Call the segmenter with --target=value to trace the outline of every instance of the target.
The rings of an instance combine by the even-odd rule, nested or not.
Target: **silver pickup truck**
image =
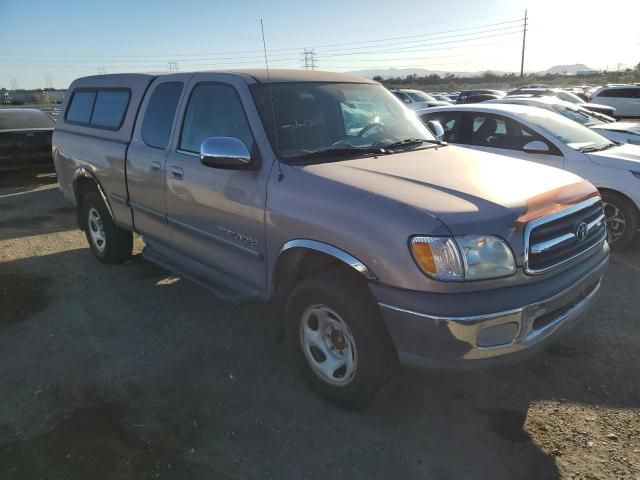
[[[103,75],[77,79],[70,87],[53,135],[53,154],[61,191],[77,207],[78,219],[94,255],[104,263],[119,264],[131,258],[133,231],[145,236],[144,258],[205,286],[224,299],[236,302],[269,301],[294,357],[311,386],[323,397],[348,408],[363,407],[388,380],[396,363],[439,368],[483,366],[523,357],[544,345],[588,311],[600,287],[609,254],[601,200],[595,187],[571,173],[511,158],[467,150],[441,143],[402,103],[378,83],[354,76],[312,71],[250,71]]]

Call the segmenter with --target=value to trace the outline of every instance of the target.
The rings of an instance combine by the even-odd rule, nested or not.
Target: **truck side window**
[[[115,90],[111,91],[105,90],[103,91],[98,91],[92,116],[91,117],[91,125],[99,128],[102,127],[110,129],[118,129],[124,118],[128,104],[130,95],[128,90]]]
[[[198,153],[203,140],[210,137],[224,136],[237,138],[244,142],[250,152],[252,151],[254,140],[238,94],[232,86],[220,84],[200,84],[193,89],[184,118],[179,148],[186,151]]]
[[[175,113],[183,88],[183,83],[179,82],[168,82],[158,85],[154,90],[147,106],[145,115],[143,120],[141,134],[143,141],[149,146],[161,149],[165,149],[168,144]]]
[[[73,123],[80,123],[89,124],[91,116],[96,95],[96,91],[76,91],[74,93],[67,111],[66,120]]]

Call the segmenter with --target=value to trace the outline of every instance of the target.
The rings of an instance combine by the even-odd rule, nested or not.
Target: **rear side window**
[[[106,129],[115,130],[119,129],[123,121],[127,108],[129,102],[130,94],[129,90],[123,89],[101,89],[97,90],[84,90],[74,92],[65,117],[68,123],[75,123],[101,129]]]
[[[167,147],[176,109],[182,92],[183,84],[179,82],[169,82],[158,85],[154,91],[147,106],[142,126],[141,136],[144,142],[149,146],[162,149]]]
[[[68,122],[75,123],[82,123],[89,124],[96,95],[96,91],[79,91],[74,93],[74,94],[67,112],[66,118]]]
[[[112,129],[117,129],[122,122],[129,100],[129,92],[124,90],[120,91],[106,91],[98,91],[93,113],[91,120],[91,125],[97,127],[102,127]]]
[[[640,88],[617,88],[615,89],[608,89],[601,92],[596,95],[599,97],[603,97],[626,98],[640,98]]]
[[[201,84],[194,88],[185,114],[179,149],[195,153],[199,152],[202,141],[210,137],[224,136],[239,138],[246,146],[250,152],[253,147],[253,137],[239,97],[234,88],[228,85],[218,84]]]

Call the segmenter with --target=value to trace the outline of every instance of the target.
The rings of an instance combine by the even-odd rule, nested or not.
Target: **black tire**
[[[626,197],[616,192],[604,191],[602,195],[604,206],[605,214],[607,218],[608,236],[608,240],[612,250],[622,250],[629,246],[636,237],[640,224],[639,212],[633,203]],[[614,221],[612,217],[617,211],[623,216],[625,222],[622,233],[619,236],[615,235],[619,230],[621,224]]]
[[[353,273],[338,268],[315,273],[304,279],[291,292],[286,303],[285,328],[287,345],[306,381],[322,397],[342,407],[353,410],[365,407],[374,397],[387,380],[390,368],[394,366],[394,351],[386,329],[371,295],[363,281]],[[301,330],[305,312],[324,305],[337,314],[339,318],[348,328],[354,342],[357,361],[355,371],[346,384],[337,386],[331,384],[315,371],[305,353]],[[311,348],[307,353],[311,356]]]
[[[83,198],[80,207],[80,212],[81,226],[85,232],[86,237],[90,247],[95,257],[102,262],[106,264],[120,264],[125,262],[131,258],[133,246],[133,233],[122,228],[115,224],[101,196],[95,191],[89,191]],[[104,240],[98,245],[99,241],[95,240],[91,233],[92,227],[92,223],[89,218],[90,213],[96,212],[98,214],[102,224],[102,229]],[[93,224],[95,228],[95,217]]]

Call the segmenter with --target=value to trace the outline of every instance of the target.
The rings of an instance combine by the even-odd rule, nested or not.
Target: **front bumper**
[[[490,366],[524,358],[540,349],[581,318],[591,307],[600,289],[602,277],[607,265],[608,257],[604,257],[585,274],[574,272],[562,288],[540,300],[535,299],[536,286],[524,286],[530,293],[531,302],[514,308],[499,309],[500,299],[504,302],[509,296],[508,288],[483,293],[483,297],[493,299],[496,308],[493,312],[476,315],[434,315],[415,309],[388,303],[383,300],[384,295],[377,295],[381,312],[402,363],[415,366],[434,368],[462,368]],[[454,294],[456,302],[465,303],[465,294]],[[411,304],[416,305],[415,292],[411,292]],[[424,306],[434,301],[432,294]],[[396,301],[400,297],[396,291],[393,297]]]

